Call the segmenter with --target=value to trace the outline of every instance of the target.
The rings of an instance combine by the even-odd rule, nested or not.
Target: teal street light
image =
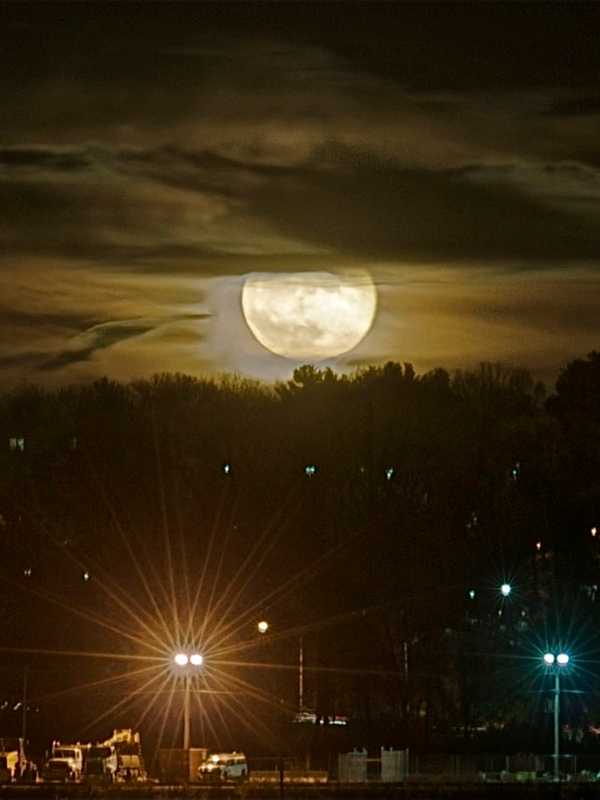
[[[554,779],[557,783],[560,779],[559,761],[560,757],[560,678],[561,672],[568,666],[570,659],[569,655],[563,651],[556,654],[547,651],[543,656],[543,660],[546,666],[551,670],[554,675],[554,687],[553,691],[554,697],[553,709],[554,715],[554,752],[553,756],[554,766]]]
[[[173,661],[178,672],[182,673],[184,680],[183,724],[183,748],[187,751],[190,746],[190,711],[191,683],[192,673],[196,671],[192,668],[198,668],[202,666],[204,662],[203,656],[196,652],[189,653],[179,652],[173,656]]]

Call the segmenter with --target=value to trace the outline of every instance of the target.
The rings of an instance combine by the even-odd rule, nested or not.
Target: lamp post
[[[554,723],[554,779],[557,783],[560,779],[559,761],[560,757],[560,679],[561,669],[565,668],[569,662],[569,655],[563,652],[556,655],[551,652],[546,652],[543,657],[544,662],[554,676],[554,687],[553,691],[554,697],[553,711]]]
[[[183,714],[183,749],[187,751],[190,746],[190,713],[191,683],[192,675],[195,670],[203,665],[203,656],[195,652],[189,655],[183,652],[180,652],[174,655],[173,660],[178,670],[182,672],[184,683]]]
[[[303,636],[299,636],[298,664],[298,713],[302,713],[304,706],[304,647]],[[266,620],[262,620],[257,623],[257,629],[260,635],[264,635],[269,631],[270,625]]]
[[[302,713],[304,706],[304,649],[303,636],[300,636],[299,643],[298,672],[298,709],[299,713]]]

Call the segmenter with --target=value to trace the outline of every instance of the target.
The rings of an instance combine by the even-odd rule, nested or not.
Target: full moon
[[[273,353],[293,360],[318,361],[341,355],[356,347],[369,331],[374,319],[377,305],[377,291],[369,275],[363,272],[332,273],[326,272],[302,272],[298,273],[252,273],[247,276],[243,286],[241,300],[243,313],[249,328],[259,343]]]

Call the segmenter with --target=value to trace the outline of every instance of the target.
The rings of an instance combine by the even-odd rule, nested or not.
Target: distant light
[[[476,593],[474,589],[470,589],[468,592],[468,595],[471,600],[474,600],[476,595]]]
[[[28,567],[23,570],[23,575],[26,577],[31,577],[32,573],[32,568],[30,567]]]
[[[310,477],[314,476],[316,473],[317,469],[316,465],[312,464],[305,466],[304,471],[307,476]]]
[[[545,653],[543,657],[545,663],[550,666],[554,664],[555,660],[555,658],[554,654],[550,653]]]
[[[597,533],[597,529],[594,525],[594,527],[592,527],[590,532],[591,532],[592,537],[596,537]]]
[[[232,469],[231,464],[227,463],[225,465],[224,463],[223,470],[224,474],[228,475],[230,474]]]
[[[561,653],[557,656],[556,660],[558,664],[562,666],[566,666],[569,662],[569,655],[565,653]]]
[[[264,634],[268,631],[269,627],[269,623],[267,621],[263,620],[257,624],[257,628],[259,632],[259,633]]]
[[[89,581],[91,577],[89,572],[88,571],[84,571],[82,575],[82,577],[85,582]]]
[[[500,591],[503,597],[508,597],[512,591],[512,587],[507,583],[503,583],[500,588]]]
[[[179,666],[183,667],[187,665],[189,660],[187,655],[183,653],[179,653],[174,656],[174,662]]]
[[[202,666],[203,662],[203,657],[201,654],[195,653],[191,655],[189,659],[190,663],[194,666]]]
[[[538,540],[535,545],[537,550],[540,551],[542,546],[542,542],[539,540]]]
[[[386,478],[388,481],[392,479],[393,478],[395,473],[395,469],[393,467],[389,467],[385,469],[385,474]]]

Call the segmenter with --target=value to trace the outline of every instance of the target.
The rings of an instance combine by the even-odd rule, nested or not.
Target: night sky
[[[167,370],[202,375],[232,371],[267,380],[287,377],[300,362],[270,353],[254,338],[242,315],[239,292],[249,273],[357,272],[370,275],[377,289],[377,312],[371,330],[355,348],[325,363],[341,370],[389,360],[412,361],[417,369],[470,367],[485,359],[529,367],[536,376],[551,382],[565,362],[600,346],[600,304],[600,6],[593,4],[227,4],[14,4],[0,6],[0,387],[27,381],[52,385],[107,376],[125,380]]]

